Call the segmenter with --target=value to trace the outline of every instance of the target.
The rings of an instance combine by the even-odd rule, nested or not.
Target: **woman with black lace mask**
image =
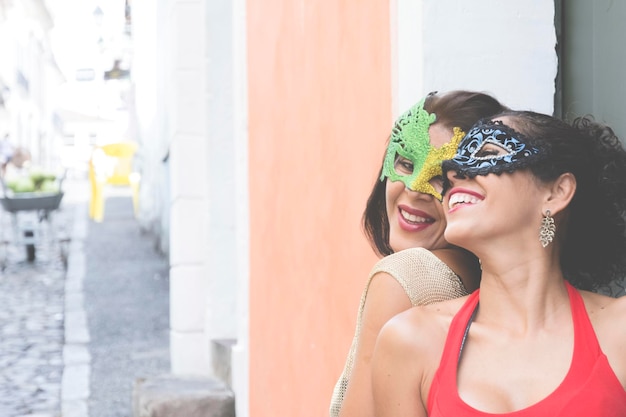
[[[448,224],[444,235],[449,242],[473,252],[481,260],[482,272],[480,289],[462,298],[408,310],[389,321],[379,333],[372,363],[376,417],[418,416],[613,417],[626,416],[626,326],[614,324],[626,321],[626,298],[609,297],[592,292],[626,273],[626,243],[624,215],[626,211],[626,151],[611,129],[588,117],[576,119],[572,125],[539,113],[507,111],[475,125],[462,140],[454,158],[443,162],[445,188],[444,207]]]

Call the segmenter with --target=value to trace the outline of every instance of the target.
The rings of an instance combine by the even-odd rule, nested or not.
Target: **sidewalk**
[[[62,417],[132,417],[132,390],[135,379],[169,373],[169,272],[167,260],[154,250],[154,237],[142,233],[133,215],[130,193],[125,189],[113,189],[106,192],[105,214],[103,223],[95,223],[88,218],[87,200],[89,188],[86,181],[72,180],[65,187],[68,207],[73,207],[74,214],[65,287],[65,324],[64,369],[61,394]]]

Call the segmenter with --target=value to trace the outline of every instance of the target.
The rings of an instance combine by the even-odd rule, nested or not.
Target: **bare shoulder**
[[[616,326],[615,324],[626,320],[626,296],[616,298],[604,295],[586,291],[579,291],[583,298],[588,315],[598,336],[601,341],[606,334],[611,339],[618,337],[622,337],[626,343],[626,328],[623,326]]]
[[[383,415],[426,415],[426,403],[432,382],[440,361],[451,320],[462,304],[463,298],[422,306],[413,307],[395,316],[384,325],[377,340],[372,362],[372,385],[377,410],[396,410]]]
[[[606,315],[610,315],[617,319],[621,315],[626,314],[626,296],[616,298],[605,295],[587,291],[579,291],[585,303],[585,306],[589,315],[592,319],[597,316],[601,318]]]
[[[616,346],[621,351],[622,347],[626,344],[626,327],[617,324],[623,322],[626,318],[626,297],[616,298],[586,291],[580,291],[584,301],[586,310],[598,339],[603,350],[608,355]]]
[[[413,307],[396,315],[383,326],[379,339],[382,343],[386,343],[387,347],[401,352],[405,350],[408,356],[413,356],[418,352],[429,357],[427,362],[438,364],[439,359],[452,319],[464,303],[467,297],[462,297],[432,304]]]
[[[599,294],[581,291],[581,293],[585,302],[585,306],[595,332],[602,351],[607,357],[611,367],[624,387],[626,387],[626,355],[624,355],[624,351],[626,344],[626,326],[621,325],[626,318],[626,297],[615,298]]]

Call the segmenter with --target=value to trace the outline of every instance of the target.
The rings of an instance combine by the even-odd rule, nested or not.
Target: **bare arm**
[[[331,404],[331,415],[342,417],[374,417],[371,381],[371,361],[376,338],[384,324],[394,316],[411,308],[413,304],[427,304],[461,296],[465,293],[459,284],[458,279],[450,269],[441,267],[441,261],[436,255],[422,248],[414,249],[398,252],[383,258],[384,265],[376,264],[374,271],[378,270],[369,284],[358,320],[360,327],[353,345],[352,369],[347,368],[346,375],[337,383]],[[346,389],[344,393],[339,391],[341,382]],[[451,251],[448,255],[452,256],[455,252]]]
[[[607,357],[610,365],[613,370],[625,389],[626,389],[626,327],[623,323],[626,318],[626,296],[622,296],[616,299],[595,294],[580,291],[584,298],[587,310],[595,331],[602,350]]]
[[[367,293],[366,300],[361,321],[361,332],[359,336],[354,365],[339,417],[374,417],[374,413],[371,382],[371,361],[377,336],[385,323],[391,318],[397,314],[408,309],[412,306],[408,296],[400,284],[387,273],[378,273],[373,278]]]
[[[419,349],[410,336],[416,330],[407,324],[399,315],[386,324],[381,331],[378,337],[372,361],[372,387],[375,413],[375,417],[426,417],[427,413],[421,389],[424,371],[421,367],[420,354]]]

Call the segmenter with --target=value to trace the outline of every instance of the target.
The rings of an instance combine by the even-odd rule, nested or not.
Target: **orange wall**
[[[365,202],[377,172],[391,124],[389,9],[387,2],[369,2],[366,7],[362,0],[262,0],[248,0],[248,36],[251,277],[250,290],[250,417],[297,416],[326,416],[333,386],[341,371],[353,333],[358,302],[368,272],[376,259],[361,232],[360,219]]]

